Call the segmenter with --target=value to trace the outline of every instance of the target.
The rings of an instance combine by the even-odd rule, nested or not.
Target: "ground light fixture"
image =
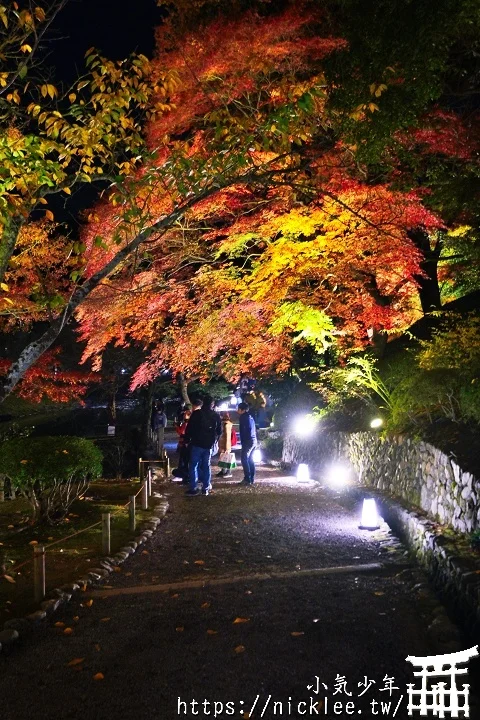
[[[371,498],[365,498],[363,502],[361,519],[361,523],[359,526],[360,529],[373,530],[379,529],[380,526],[378,513],[377,511],[375,499]]]
[[[296,477],[298,482],[308,482],[310,479],[309,470],[308,465],[304,463],[301,463],[298,465]]]
[[[257,464],[261,463],[262,461],[262,454],[260,448],[257,447],[253,452],[253,455],[252,455],[254,463]]]
[[[234,395],[233,394],[230,398],[230,403],[232,406],[236,406],[237,404],[237,397]]]
[[[308,437],[312,435],[315,431],[317,427],[317,420],[311,415],[303,415],[295,418],[293,425],[293,433],[299,437]]]
[[[348,485],[350,478],[350,472],[349,468],[344,465],[338,464],[334,464],[329,467],[327,471],[327,480],[330,486],[337,489],[340,489]]]
[[[370,423],[370,427],[373,429],[377,429],[383,426],[383,419],[379,417],[375,417],[377,418],[372,419]]]

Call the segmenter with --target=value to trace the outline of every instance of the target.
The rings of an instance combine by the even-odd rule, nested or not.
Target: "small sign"
[[[108,425],[107,428],[107,436],[115,436],[115,426],[111,425]]]

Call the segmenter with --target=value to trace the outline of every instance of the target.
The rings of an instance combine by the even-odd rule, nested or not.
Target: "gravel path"
[[[403,548],[385,529],[374,533],[359,530],[358,496],[334,493],[316,483],[300,485],[271,468],[263,468],[254,488],[239,486],[241,471],[231,480],[216,481],[213,495],[186,498],[181,486],[172,482],[161,486],[171,505],[155,536],[94,592],[82,594],[17,647],[11,657],[0,657],[0,704],[2,720],[24,720],[34,711],[36,720],[60,718],[137,720],[217,717],[272,718],[388,716],[407,719],[406,683],[415,681],[405,656],[432,654],[426,634],[431,608],[414,589],[419,573],[410,565]],[[323,575],[315,569],[380,563],[376,570]],[[190,586],[204,580],[205,587]]]

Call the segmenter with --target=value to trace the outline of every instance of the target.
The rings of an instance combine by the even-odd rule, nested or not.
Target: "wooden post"
[[[41,602],[45,597],[46,584],[45,581],[45,545],[34,546],[34,598],[37,603]]]
[[[102,553],[105,555],[109,555],[111,550],[110,521],[110,513],[102,513]]]
[[[144,481],[142,488],[142,494],[141,492],[142,502],[142,510],[147,510],[148,508],[148,482]]]
[[[148,470],[147,474],[148,492],[148,496],[151,497],[152,495],[152,479],[153,471],[151,467],[149,467]]]
[[[135,495],[129,497],[129,527],[131,532],[134,532],[136,528],[135,507],[136,503],[136,499]]]

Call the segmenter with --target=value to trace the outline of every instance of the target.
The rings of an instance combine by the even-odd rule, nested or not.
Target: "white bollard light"
[[[310,479],[309,470],[308,465],[304,463],[300,463],[298,466],[297,473],[297,481],[300,482],[308,482]]]
[[[253,452],[253,460],[255,464],[261,463],[262,461],[262,454],[260,448],[257,447]]]
[[[376,503],[373,498],[363,499],[363,505],[362,510],[360,529],[373,530],[377,530],[380,526],[379,521],[379,517],[377,512]]]

